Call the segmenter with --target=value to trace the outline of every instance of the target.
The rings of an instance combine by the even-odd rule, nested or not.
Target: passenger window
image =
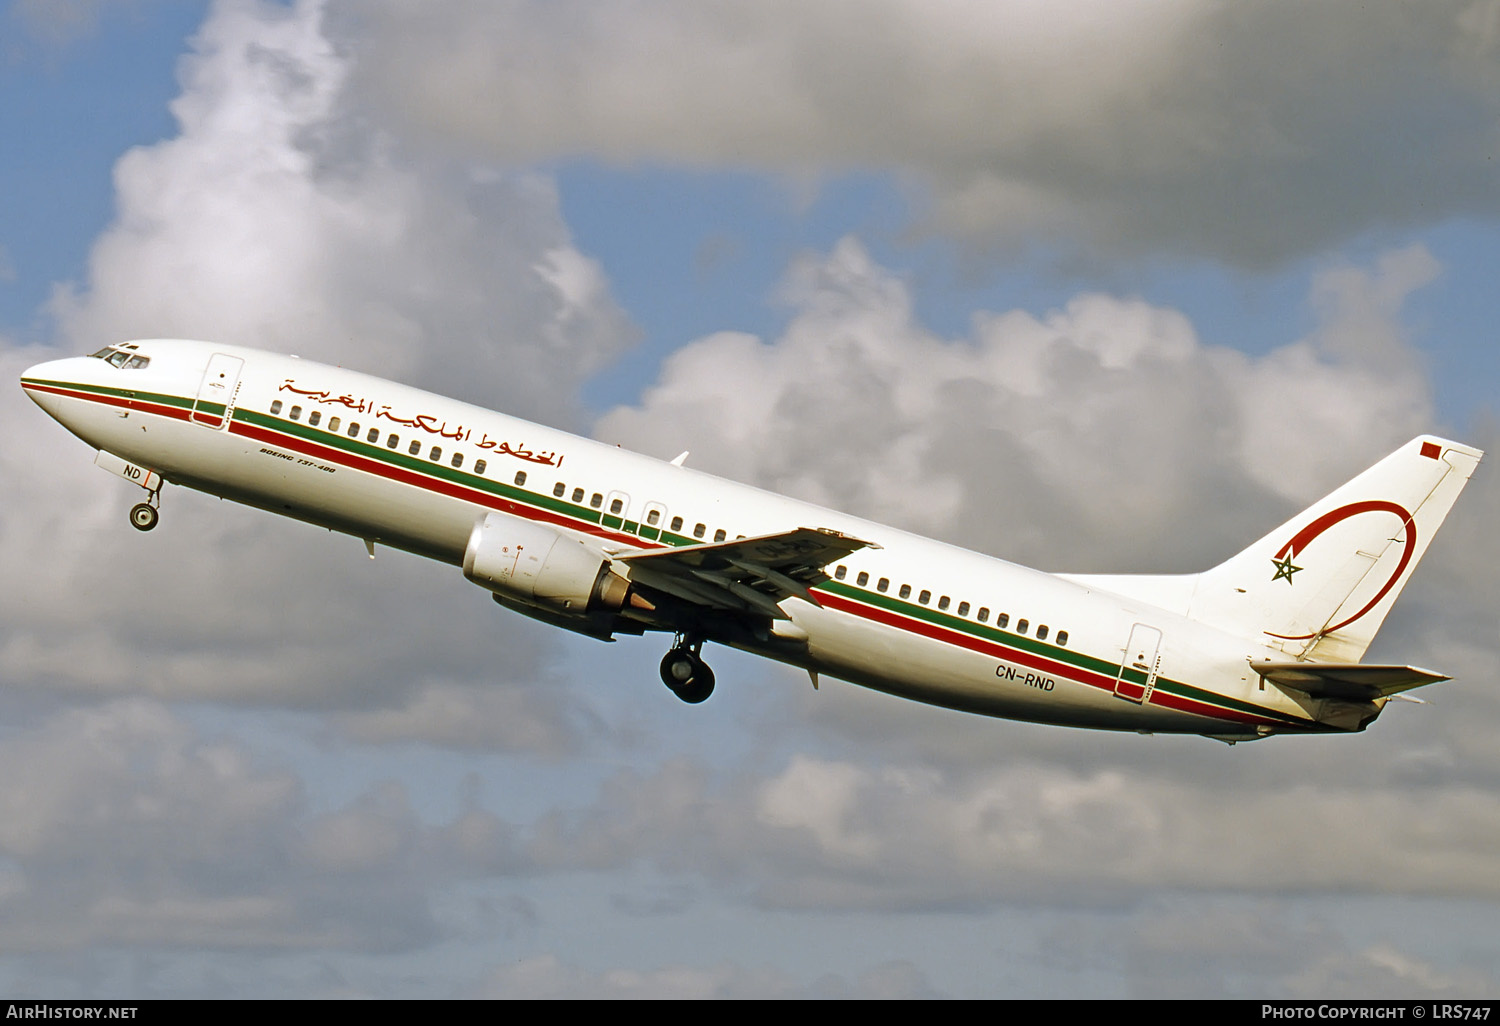
[[[463,463],[464,457],[463,453],[459,452],[454,454],[450,462],[451,466],[454,468],[460,468]]]
[[[554,487],[553,494],[556,497],[562,497],[566,491],[566,485],[562,482],[557,482]]]
[[[348,437],[353,438],[357,438],[360,430],[359,426],[357,422],[351,422],[348,428],[347,433]]]
[[[919,595],[919,602],[924,605],[928,604],[931,598],[931,594],[929,590],[924,590]]]
[[[527,479],[527,475],[525,471],[518,471],[515,476],[514,483],[518,486],[523,486]]]
[[[694,528],[693,534],[695,538],[700,539],[704,537],[706,530],[706,525],[702,523],[697,523]]]
[[[877,590],[882,593],[884,593],[888,590],[889,584],[889,578],[881,578],[877,585]]]
[[[300,419],[302,410],[300,406],[293,406],[290,411],[289,418],[295,421]]]
[[[1036,632],[1036,636],[1038,640],[1044,640],[1047,638],[1049,631],[1048,626],[1044,625],[1039,625]]]
[[[1002,629],[1007,628],[1009,623],[1009,618],[1008,613],[1002,613],[997,616],[996,622],[996,626]]]
[[[1056,638],[1056,644],[1060,646],[1066,646],[1068,642],[1068,632],[1065,630],[1060,630]]]
[[[715,543],[719,543],[725,541],[727,536],[725,529],[717,529],[713,538]]]
[[[609,510],[612,515],[617,515],[621,513],[623,508],[623,503],[621,499],[617,498],[612,500]]]
[[[329,432],[338,432],[340,424],[340,418],[335,416],[330,418],[328,428]],[[315,413],[309,416],[309,423],[317,423],[313,418],[318,415]]]
[[[414,440],[410,444],[408,450],[410,455],[416,456],[420,454],[421,444],[420,440]]]
[[[372,444],[378,441],[379,437],[379,431],[377,428],[373,428],[368,431],[366,438],[367,442]]]
[[[946,610],[950,604],[950,600],[948,596],[942,596],[938,602],[938,610]]]
[[[388,449],[396,449],[399,443],[399,437],[393,433],[388,436],[386,442]]]
[[[476,460],[474,467],[474,473],[481,476],[485,474],[487,463],[484,459]]]
[[[660,511],[656,509],[652,509],[649,513],[647,519],[648,526],[654,526],[658,524],[660,517]]]
[[[680,532],[683,526],[683,521],[682,517],[678,516],[671,520],[669,529],[673,532]]]
[[[571,498],[572,502],[577,503],[582,502],[584,497],[584,490],[581,488],[574,488]]]
[[[911,591],[911,587],[907,584],[903,584],[900,588],[898,594],[900,598],[905,599],[910,597]]]
[[[847,566],[840,565],[836,568],[835,577],[836,579],[841,581],[845,579]]]
[[[967,617],[970,609],[970,604],[966,601],[962,601],[957,608],[957,615],[961,617]]]
[[[321,413],[318,411],[314,411],[309,414],[308,423],[311,426],[317,426],[321,419]]]
[[[590,499],[590,507],[597,509],[601,507],[603,499],[602,493],[593,493]]]
[[[273,401],[271,404],[270,409],[271,414],[275,415],[279,415],[283,405],[282,401],[278,399]]]
[[[1016,629],[1018,633],[1025,634],[1028,628],[1028,622],[1025,618],[1018,620]]]
[[[869,576],[868,572],[861,571],[856,578],[856,585],[863,587],[867,585],[869,580]]]
[[[442,449],[438,446],[434,446],[430,448],[429,459],[433,461],[441,461]]]
[[[987,607],[981,607],[977,614],[978,621],[982,623],[987,622],[990,611]]]

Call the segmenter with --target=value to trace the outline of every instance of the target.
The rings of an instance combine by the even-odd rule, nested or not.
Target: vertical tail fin
[[[1311,658],[1324,662],[1356,662],[1362,656],[1483,454],[1478,449],[1426,435],[1411,441],[1362,474],[1227,561],[1197,577],[1188,611],[1190,617],[1238,634],[1267,641],[1297,659]]]

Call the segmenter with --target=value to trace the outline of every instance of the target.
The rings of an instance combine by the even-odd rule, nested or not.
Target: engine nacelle
[[[607,558],[581,540],[545,526],[512,515],[491,512],[475,524],[465,552],[463,570],[469,580],[505,598],[567,615],[618,612],[628,599],[630,583],[612,571]]]

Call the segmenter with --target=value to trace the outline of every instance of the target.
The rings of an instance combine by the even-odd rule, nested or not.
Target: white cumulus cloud
[[[1379,225],[1431,224],[1454,215],[1499,213],[1495,157],[1500,141],[1495,5],[1489,0],[1332,0],[1314,5],[1246,0],[1227,6],[1203,0],[1117,0],[1108,4],[1027,0],[826,0],[817,4],[760,0],[705,5],[687,0],[569,2],[434,0],[425,4],[359,3],[346,29],[363,54],[358,91],[420,138],[522,161],[578,156],[624,163],[763,170],[799,177],[881,168],[909,182],[931,228],[986,246],[1069,239],[1094,249],[1169,251],[1261,264],[1314,250]]]

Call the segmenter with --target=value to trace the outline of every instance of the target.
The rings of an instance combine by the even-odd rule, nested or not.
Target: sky
[[[12,0],[0,12],[0,373],[133,337],[199,337],[335,362],[592,436],[720,474],[1047,570],[1188,573],[1214,565],[1418,433],[1500,449],[1494,267],[1500,266],[1500,1],[1276,0],[657,2]],[[127,526],[135,494],[11,385],[0,402],[0,781],[0,992],[12,997],[1494,997],[1500,994],[1500,544],[1492,530],[1500,482],[1482,465],[1367,656],[1454,674],[1356,736],[1270,739],[1252,744],[1067,730],[936,710],[713,648],[717,694],[689,708],[659,684],[662,637],[599,644],[500,610],[456,571],[173,487],[152,534]]]

